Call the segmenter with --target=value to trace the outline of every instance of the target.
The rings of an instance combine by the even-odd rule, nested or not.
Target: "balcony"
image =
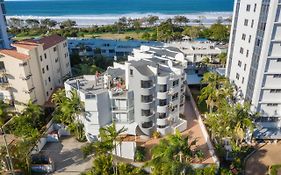
[[[170,131],[172,131],[170,126],[168,125],[164,126],[157,126],[157,131],[160,132],[161,135],[163,136],[168,134],[172,132]]]
[[[19,78],[23,80],[29,80],[31,78],[32,74],[30,74],[26,76],[20,76]]]
[[[164,126],[164,125],[168,125],[169,123],[169,119],[167,118],[162,118],[164,119],[157,118],[157,122],[156,120],[157,125]]]
[[[112,112],[115,113],[120,113],[121,112],[126,113],[130,110],[129,109],[128,107],[121,107],[113,106],[112,108]]]
[[[28,94],[32,93],[35,88],[36,87],[33,87],[28,90],[23,90],[24,93]]]
[[[157,106],[157,112],[162,113],[166,113],[167,111],[167,105],[163,106]]]
[[[0,71],[0,75],[6,75],[7,73],[5,68],[1,68]]]
[[[149,103],[153,102],[153,96],[151,95],[146,96],[142,95],[141,98],[141,102],[144,103]]]
[[[10,84],[7,82],[0,82],[0,89],[3,90],[8,90],[6,89],[10,88]]]

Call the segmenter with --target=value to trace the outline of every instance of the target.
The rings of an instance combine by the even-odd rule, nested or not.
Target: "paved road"
[[[272,165],[277,164],[281,164],[281,143],[273,144],[275,143],[271,144],[268,144],[263,147],[260,149],[249,158],[246,164],[246,175],[263,175],[267,174],[267,169]],[[278,174],[281,175],[281,172]]]
[[[57,175],[78,175],[82,172],[92,167],[92,159],[88,158],[84,160],[83,155],[80,150],[81,146],[85,144],[86,143],[81,143],[76,140],[76,139],[72,137],[68,137],[67,138],[63,138],[60,142],[56,143],[47,143],[42,150],[45,154],[49,155],[55,163],[55,167],[56,171],[52,174]]]

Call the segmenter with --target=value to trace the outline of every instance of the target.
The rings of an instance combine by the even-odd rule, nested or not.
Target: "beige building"
[[[43,106],[50,98],[55,89],[63,86],[63,81],[71,75],[71,68],[66,39],[57,35],[50,36],[39,39],[27,40],[22,41],[12,44],[13,49],[0,50],[0,98],[7,102],[14,104],[17,110],[21,110],[24,104],[31,100],[33,102]]]

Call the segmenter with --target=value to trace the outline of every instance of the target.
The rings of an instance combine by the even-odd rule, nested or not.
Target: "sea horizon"
[[[124,16],[128,18],[140,18],[152,15],[159,16],[160,19],[172,18],[173,16],[180,15],[185,16],[190,19],[198,19],[198,16],[205,16],[204,23],[213,23],[219,16],[226,18],[232,16],[233,0],[155,0],[72,0],[68,1],[64,0],[28,0],[30,1],[22,0],[14,0],[12,1],[5,1],[5,5],[7,10],[7,18],[15,17],[23,19],[28,19],[32,18],[37,19],[41,19],[48,18],[56,20],[59,22],[68,19],[72,19],[76,21],[78,25],[102,25],[111,24],[117,21],[119,18]]]

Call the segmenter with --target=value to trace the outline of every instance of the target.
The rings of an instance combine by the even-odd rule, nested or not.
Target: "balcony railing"
[[[0,88],[3,90],[5,90],[10,87],[10,84],[7,82],[0,82]]]

